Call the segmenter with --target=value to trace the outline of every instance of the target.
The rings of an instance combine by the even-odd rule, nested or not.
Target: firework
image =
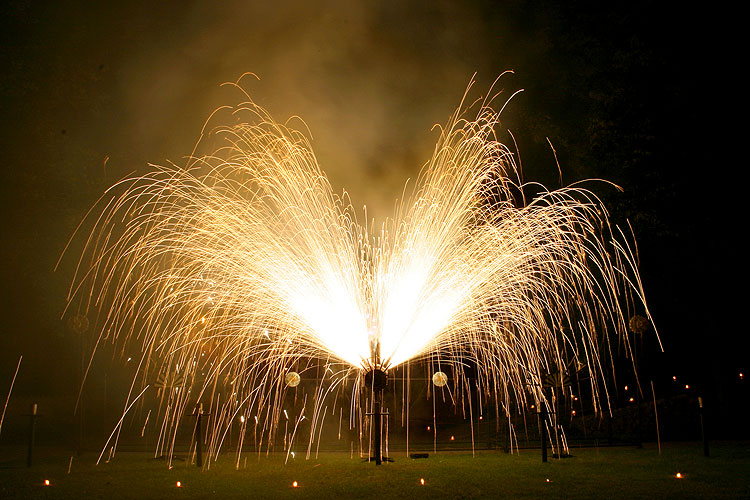
[[[102,198],[71,289],[71,299],[81,297],[87,310],[98,310],[101,337],[122,346],[123,352],[138,348],[140,360],[126,408],[133,406],[131,396],[155,385],[161,402],[159,450],[172,451],[177,427],[196,401],[210,400],[213,427],[209,432],[209,450],[216,455],[238,413],[255,419],[254,444],[272,449],[281,426],[287,453],[301,419],[311,418],[310,444],[325,415],[324,403],[331,394],[368,371],[390,372],[408,361],[427,360],[459,370],[474,365],[481,387],[494,393],[502,409],[548,403],[541,388],[546,374],[567,371],[570,366],[586,367],[595,409],[604,393],[602,352],[613,338],[627,346],[628,318],[636,304],[650,320],[633,255],[623,235],[609,225],[607,212],[594,193],[580,185],[550,191],[522,183],[513,153],[495,137],[501,113],[492,110],[491,99],[460,107],[443,127],[433,155],[391,218],[378,225],[361,223],[346,194],[335,195],[304,134],[278,123],[249,99],[231,110],[232,125],[214,127],[199,143],[186,165],[151,166],[149,173],[117,183]],[[312,416],[281,414],[284,392],[297,385],[310,365],[325,368],[317,378]],[[350,425],[357,425],[357,404],[352,402]],[[209,155],[197,153],[208,144],[218,144]],[[444,385],[448,377],[440,371],[439,381]]]

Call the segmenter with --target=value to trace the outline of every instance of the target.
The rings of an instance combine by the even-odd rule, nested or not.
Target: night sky
[[[600,2],[290,2],[271,2],[81,2],[6,1],[0,8],[0,141],[4,162],[0,170],[2,322],[0,326],[0,395],[5,398],[19,355],[24,357],[9,411],[20,412],[29,401],[43,400],[61,412],[73,412],[80,343],[62,316],[81,238],[54,268],[77,224],[107,187],[131,172],[145,172],[148,163],[181,162],[191,151],[206,118],[220,105],[238,103],[242,96],[222,84],[250,71],[260,77],[243,79],[247,92],[280,122],[298,114],[310,130],[314,151],[337,192],[346,189],[357,209],[366,204],[371,215],[385,217],[404,184],[429,158],[438,135],[431,125],[445,122],[457,106],[473,74],[478,75],[470,96],[481,97],[500,73],[513,69],[494,88],[504,90],[501,100],[524,88],[508,105],[502,126],[516,136],[526,179],[558,187],[558,171],[547,137],[556,149],[565,184],[587,178],[609,179],[626,189],[597,188],[617,224],[631,223],[637,240],[645,291],[666,352],[657,352],[652,331],[644,346],[644,370],[654,377],[677,371],[708,394],[725,392],[738,372],[747,368],[748,345],[745,316],[748,276],[744,247],[747,96],[738,74],[746,59],[732,12],[690,12],[683,3],[655,10],[650,2],[630,2],[616,7]]]

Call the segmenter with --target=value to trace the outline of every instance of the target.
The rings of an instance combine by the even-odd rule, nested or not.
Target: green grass
[[[668,498],[679,499],[701,498],[720,499],[750,498],[749,459],[742,444],[713,444],[711,458],[703,458],[700,444],[665,445],[661,457],[653,446],[644,449],[626,448],[574,449],[572,458],[541,463],[539,450],[522,450],[520,454],[507,455],[501,452],[462,453],[456,452],[431,454],[428,459],[413,460],[395,453],[395,462],[376,467],[345,454],[328,453],[310,461],[298,458],[285,465],[283,456],[248,456],[246,468],[244,458],[236,471],[231,455],[224,455],[205,472],[180,460],[169,471],[164,461],[151,459],[143,453],[120,453],[110,463],[94,466],[94,455],[75,458],[68,475],[69,456],[51,454],[41,457],[31,469],[25,468],[23,460],[0,459],[0,499],[66,498],[139,499],[259,498],[426,499],[460,499],[481,498],[504,499],[545,498],[582,500],[595,498],[628,499]],[[44,486],[44,479],[49,479],[51,486]],[[683,475],[682,480],[675,477],[677,471]],[[292,488],[293,480],[298,482],[298,488]]]

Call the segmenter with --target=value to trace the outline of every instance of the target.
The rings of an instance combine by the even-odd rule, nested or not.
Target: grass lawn
[[[0,456],[0,499],[145,499],[254,498],[431,499],[507,498],[512,499],[642,499],[661,498],[684,499],[750,499],[750,459],[745,445],[713,443],[710,458],[703,457],[700,443],[666,444],[660,456],[653,445],[643,449],[623,448],[572,449],[573,457],[541,464],[539,450],[527,450],[511,455],[500,452],[478,452],[474,458],[471,453],[451,452],[432,454],[426,459],[409,459],[402,453],[394,455],[394,462],[377,467],[345,454],[331,453],[321,454],[318,459],[305,460],[299,456],[285,465],[283,456],[249,455],[246,466],[243,459],[237,471],[231,455],[224,455],[205,472],[184,461],[176,461],[170,471],[163,460],[155,460],[143,453],[120,453],[108,464],[94,465],[96,458],[93,454],[74,458],[69,474],[70,457],[48,451],[41,453],[33,468],[26,468],[23,458],[10,459],[8,452]]]

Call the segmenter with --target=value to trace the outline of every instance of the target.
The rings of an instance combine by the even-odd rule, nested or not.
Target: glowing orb
[[[638,334],[643,334],[647,329],[649,324],[648,319],[639,315],[635,315],[629,319],[629,327],[632,332]]]
[[[47,479],[46,478],[44,482],[45,486],[49,486],[50,485],[50,481]]]
[[[297,481],[293,481],[292,485],[295,489],[296,488],[298,487],[298,483]]]
[[[298,386],[301,380],[300,376],[297,372],[291,371],[286,374],[285,379],[285,383],[290,387],[294,387]]]
[[[438,387],[442,387],[446,385],[447,381],[447,376],[444,372],[440,371],[438,371],[433,374],[432,379],[433,384]]]

